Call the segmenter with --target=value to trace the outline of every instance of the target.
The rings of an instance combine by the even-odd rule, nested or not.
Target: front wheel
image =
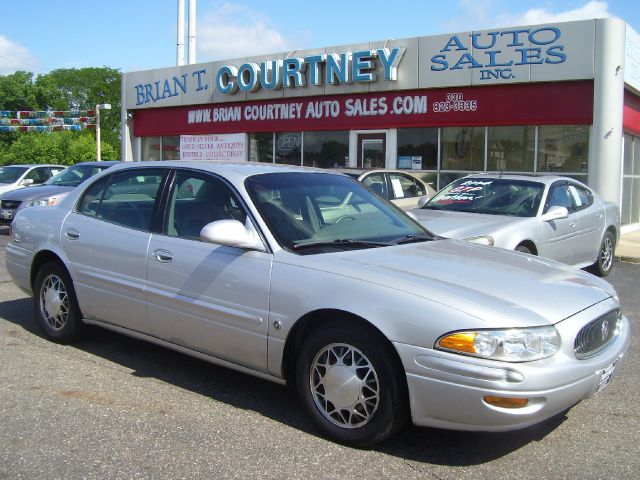
[[[335,323],[313,333],[304,343],[300,352],[296,368],[296,386],[301,403],[315,424],[325,435],[338,442],[358,447],[367,447],[382,441],[403,426],[407,419],[407,399],[404,373],[398,364],[391,346],[376,334],[364,328]]]
[[[599,276],[603,277],[608,275],[613,270],[614,258],[615,240],[613,234],[608,230],[604,235],[599,248],[597,260],[591,267],[592,272]]]
[[[530,248],[523,244],[519,244],[515,249],[515,251],[522,253],[531,254],[533,254],[532,250]]]
[[[61,343],[67,343],[77,339],[83,334],[85,325],[82,320],[71,278],[66,270],[60,263],[51,261],[44,264],[39,270],[35,280],[33,301],[34,313],[38,322],[49,339]]]

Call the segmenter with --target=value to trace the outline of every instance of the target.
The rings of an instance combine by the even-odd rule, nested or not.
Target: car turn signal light
[[[490,396],[484,396],[483,399],[487,404],[497,407],[514,409],[515,408],[523,408],[528,405],[529,399],[525,398],[504,397]]]

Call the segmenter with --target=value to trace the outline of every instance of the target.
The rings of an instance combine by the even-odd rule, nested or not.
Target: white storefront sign
[[[242,133],[237,134],[185,135],[180,135],[180,160],[205,160],[228,161],[244,161],[247,159],[246,154],[246,135]]]

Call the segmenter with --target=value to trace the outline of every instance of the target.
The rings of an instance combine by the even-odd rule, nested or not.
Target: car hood
[[[394,289],[448,306],[480,319],[486,327],[501,327],[519,325],[532,326],[558,322],[597,303],[616,295],[611,285],[597,277],[559,263],[533,256],[454,240],[443,239],[415,244],[303,256],[298,259],[311,267]]]
[[[13,191],[2,196],[2,199],[7,200],[22,201],[36,199],[49,196],[54,195],[72,190],[75,187],[50,185],[40,185],[38,186],[32,186],[27,188],[23,188]]]
[[[415,209],[408,212],[412,217],[432,232],[442,236],[458,239],[463,239],[472,236],[491,233],[519,222],[526,221],[529,217],[518,217],[499,215],[480,214],[474,213],[449,211],[422,209]]]

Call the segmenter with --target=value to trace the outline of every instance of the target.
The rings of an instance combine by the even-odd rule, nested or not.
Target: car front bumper
[[[406,344],[394,343],[406,371],[412,418],[415,425],[470,431],[510,431],[534,425],[570,408],[579,402],[594,395],[606,386],[620,366],[620,361],[629,347],[630,339],[629,321],[623,316],[619,322],[617,334],[600,353],[590,358],[578,360],[573,352],[573,339],[578,330],[590,321],[611,310],[613,302],[602,302],[596,306],[590,308],[556,325],[563,340],[561,350],[552,357],[534,362],[512,363],[486,360]],[[527,405],[521,408],[506,408],[490,405],[484,400],[486,396],[529,399]]]

